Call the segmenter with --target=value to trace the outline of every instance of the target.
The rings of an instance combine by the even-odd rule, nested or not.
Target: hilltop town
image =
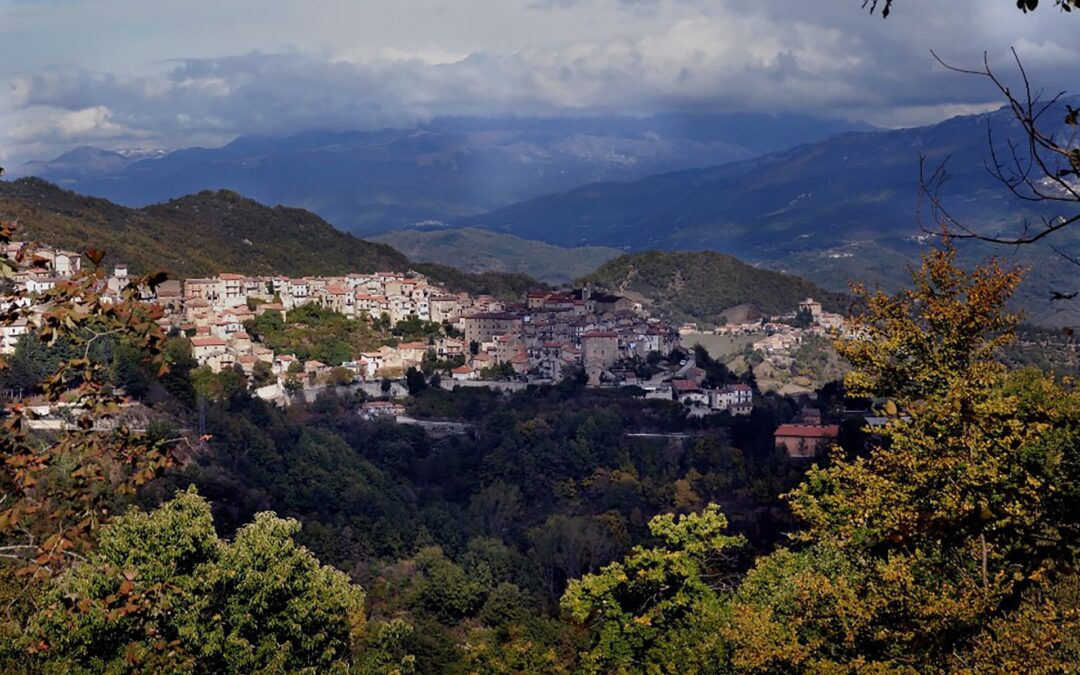
[[[529,291],[516,303],[451,291],[414,270],[338,276],[253,276],[225,273],[210,277],[167,281],[142,293],[144,300],[162,307],[161,325],[170,335],[187,337],[196,364],[214,374],[229,370],[243,376],[256,396],[287,405],[294,396],[312,397],[327,387],[356,386],[376,397],[408,395],[407,374],[420,372],[441,388],[484,386],[507,391],[574,378],[592,387],[635,387],[642,397],[680,401],[694,417],[725,411],[739,416],[753,410],[753,389],[745,383],[711,381],[679,341],[692,327],[678,328],[651,315],[637,302],[590,287]],[[843,319],[809,298],[790,314],[765,320],[717,327],[711,332],[721,336],[754,336],[753,349],[766,358],[781,358],[807,337],[820,337],[843,328]],[[368,348],[339,352],[333,361],[306,357],[287,347],[275,350],[266,340],[268,332],[290,326],[307,328],[329,315],[368,328]],[[22,242],[9,244],[3,254],[18,265],[8,288],[32,297],[79,273],[83,258],[77,253]],[[33,315],[5,327],[0,350],[13,354],[21,337],[32,329]],[[125,265],[115,265],[107,279],[108,292],[117,293],[131,281]],[[383,410],[372,404],[372,415]]]

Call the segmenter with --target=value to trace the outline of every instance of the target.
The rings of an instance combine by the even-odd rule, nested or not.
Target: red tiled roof
[[[192,337],[190,340],[193,346],[198,347],[211,347],[218,346],[223,347],[228,344],[223,339],[215,337]]]
[[[675,390],[681,392],[691,392],[700,390],[700,386],[695,382],[688,380],[673,380],[672,385]]]
[[[776,437],[830,438],[837,438],[839,430],[839,425],[818,425],[796,424],[782,424],[777,429],[775,433]]]

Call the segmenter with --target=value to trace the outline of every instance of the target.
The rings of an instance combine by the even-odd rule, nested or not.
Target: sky
[[[690,111],[791,112],[855,120],[891,127],[923,124],[1000,105],[1000,99],[985,81],[948,72],[932,59],[931,49],[958,66],[978,66],[984,52],[1001,72],[1012,73],[1010,48],[1016,48],[1035,83],[1053,93],[1074,84],[1080,16],[1064,15],[1051,6],[1024,16],[1011,0],[896,0],[891,17],[870,16],[859,0],[189,0],[0,0],[0,82],[0,165],[17,166],[26,160],[49,158],[80,145],[114,148],[167,148],[221,145],[241,135],[282,135],[317,129],[364,129],[405,126],[443,115],[575,116]]]

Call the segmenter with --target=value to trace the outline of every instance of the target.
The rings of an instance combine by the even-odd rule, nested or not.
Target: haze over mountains
[[[259,200],[309,208],[339,227],[364,235],[389,230],[381,240],[407,248],[411,258],[449,262],[465,270],[522,271],[553,282],[579,276],[585,264],[601,261],[586,249],[559,256],[537,255],[536,241],[563,247],[589,246],[623,250],[717,250],[757,264],[798,274],[834,290],[844,290],[853,279],[895,288],[907,281],[907,264],[917,255],[926,236],[917,219],[920,156],[932,167],[947,159],[951,178],[942,193],[956,216],[989,232],[1006,229],[1040,213],[1014,199],[986,170],[988,127],[1001,144],[1018,131],[1011,113],[1003,109],[987,114],[956,117],[930,126],[898,130],[848,131],[844,124],[802,117],[747,115],[531,120],[444,119],[419,129],[303,134],[287,138],[242,138],[222,148],[180,150],[159,158],[131,158],[85,150],[26,168],[77,191],[103,195],[125,204],[145,204],[205,188],[228,187]],[[1017,251],[1021,264],[1039,259],[1018,297],[1035,319],[1053,321],[1057,311],[1045,302],[1050,290],[1066,288],[1075,269],[1043,248]],[[396,232],[403,229],[442,229],[445,225],[486,229],[520,239],[467,233]],[[987,247],[967,247],[972,259],[995,251]]]
[[[128,157],[112,152],[83,147],[50,161],[28,163],[13,173],[41,177],[69,189],[137,207],[208,189],[231,189],[263,202],[310,209],[343,229],[362,234],[402,228],[422,221],[455,221],[515,202],[601,180],[632,180],[662,172],[740,160],[866,126],[796,115],[740,114],[713,115],[673,114],[641,118],[619,117],[528,119],[445,118],[417,128],[340,132],[314,131],[284,138],[242,137],[219,149],[188,148],[154,158]]]
[[[1015,232],[1024,220],[1055,213],[1016,199],[985,169],[989,158],[988,129],[992,130],[999,151],[1020,131],[1011,112],[1003,109],[988,114],[956,117],[934,125],[908,129],[847,134],[740,162],[649,177],[637,181],[595,183],[514,205],[462,222],[466,224],[565,246],[610,246],[632,250],[717,250],[773,268],[794,272],[839,291],[854,279],[894,288],[908,280],[906,265],[917,255],[926,236],[918,212],[921,156],[930,170],[945,161],[950,175],[940,194],[954,216],[985,233]],[[1012,255],[1033,268],[1019,295],[1020,304],[1042,320],[1058,313],[1045,302],[1051,289],[1070,287],[1076,268],[1043,247],[1032,246],[1018,251],[969,245],[963,250],[973,258],[994,253]],[[1065,116],[1050,112],[1044,118],[1058,123]],[[931,230],[935,227],[924,210],[922,222]],[[1066,231],[1060,236],[1074,242],[1078,233]],[[1058,135],[1071,131],[1062,125]]]

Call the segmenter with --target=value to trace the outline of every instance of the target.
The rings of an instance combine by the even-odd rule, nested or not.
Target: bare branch
[[[950,71],[987,78],[1002,95],[1023,133],[1023,141],[1006,139],[1004,143],[1007,153],[1003,156],[995,137],[992,123],[988,121],[987,136],[990,159],[984,162],[985,169],[1019,201],[1036,204],[1055,204],[1080,206],[1080,151],[1076,147],[1076,134],[1063,141],[1044,131],[1044,116],[1060,107],[1065,91],[1048,98],[1033,90],[1030,79],[1017,52],[1013,48],[1012,55],[1022,83],[1021,91],[1017,94],[994,72],[984,51],[982,69],[961,68],[946,62],[935,51],[930,53],[940,65]],[[920,209],[924,202],[928,204],[935,223],[934,231],[946,228],[957,239],[973,239],[989,243],[1015,246],[1033,244],[1080,221],[1080,213],[1060,213],[1049,217],[1038,215],[1039,227],[1032,227],[1031,219],[1025,218],[1018,231],[1011,234],[991,234],[974,229],[953,216],[946,207],[940,194],[947,177],[944,161],[927,175],[924,156],[920,161]],[[932,230],[919,222],[924,232]]]

